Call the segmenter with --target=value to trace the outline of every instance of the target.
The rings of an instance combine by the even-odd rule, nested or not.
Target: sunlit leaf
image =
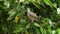
[[[57,8],[57,14],[59,14],[60,16],[60,8]]]
[[[39,27],[41,26],[37,23],[34,23],[35,26]]]
[[[58,28],[57,31],[58,34],[60,34],[60,28]]]

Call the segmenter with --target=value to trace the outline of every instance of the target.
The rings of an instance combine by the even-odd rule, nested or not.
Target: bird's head
[[[30,8],[27,8],[27,12],[31,12]]]

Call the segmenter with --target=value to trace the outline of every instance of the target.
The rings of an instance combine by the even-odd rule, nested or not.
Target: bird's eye
[[[25,17],[27,14],[27,12],[25,12]]]

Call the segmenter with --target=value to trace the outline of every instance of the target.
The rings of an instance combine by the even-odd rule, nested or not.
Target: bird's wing
[[[33,17],[38,17],[36,14],[30,11],[30,12],[27,13]]]
[[[37,17],[35,17],[30,14],[30,17],[34,19],[35,21],[39,22],[41,20]]]

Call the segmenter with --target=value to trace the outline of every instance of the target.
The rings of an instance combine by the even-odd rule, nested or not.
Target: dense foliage
[[[0,33],[3,34],[60,34],[60,0],[0,0]],[[26,14],[28,6],[31,10],[31,12],[32,12],[36,13],[40,20],[40,22],[39,23],[35,21],[34,20],[31,24],[31,21],[27,18]]]

